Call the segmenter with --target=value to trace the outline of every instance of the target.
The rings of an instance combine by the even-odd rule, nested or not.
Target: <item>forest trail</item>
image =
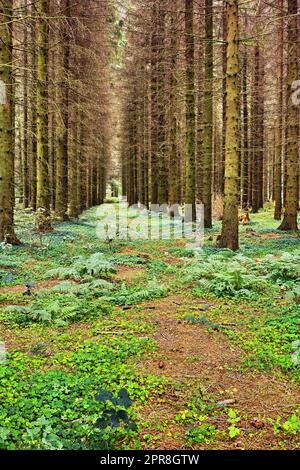
[[[156,339],[159,348],[154,358],[150,358],[139,365],[140,370],[167,377],[181,385],[182,389],[179,394],[163,396],[161,400],[152,403],[146,411],[148,418],[154,422],[167,420],[170,426],[156,442],[156,449],[165,448],[165,449],[184,448],[185,444],[182,438],[175,440],[166,437],[170,431],[174,436],[174,418],[182,406],[181,399],[185,400],[195,389],[195,383],[202,388],[199,392],[203,399],[213,400],[221,410],[220,415],[209,418],[208,422],[212,425],[223,425],[226,429],[226,416],[222,415],[222,409],[234,407],[238,416],[243,416],[240,426],[244,430],[243,435],[233,444],[236,449],[257,449],[280,448],[279,441],[271,431],[268,420],[289,413],[293,403],[299,403],[299,389],[294,385],[278,377],[247,369],[242,366],[243,351],[229,341],[224,334],[207,329],[204,325],[194,325],[182,320],[182,313],[194,309],[204,311],[206,302],[188,298],[183,294],[144,304],[143,310],[150,321],[157,325]],[[232,442],[222,440],[214,443],[213,449],[232,449]],[[178,437],[184,434],[177,428]],[[255,438],[252,437],[255,430]]]
[[[298,368],[292,365],[292,344],[299,336],[299,305],[297,297],[292,301],[281,288],[288,281],[292,289],[297,284],[300,262],[299,239],[276,233],[269,211],[252,217],[254,232],[242,227],[243,250],[238,253],[216,250],[214,245],[219,226],[206,235],[204,248],[197,253],[187,248],[185,240],[100,241],[96,234],[96,208],[86,212],[79,222],[56,223],[54,232],[45,235],[42,246],[30,244],[32,226],[29,216],[23,214],[20,223],[24,245],[2,251],[0,266],[5,280],[8,274],[11,281],[0,284],[0,337],[7,351],[7,359],[2,370],[7,379],[2,394],[5,429],[11,429],[14,434],[7,434],[7,446],[27,447],[26,429],[35,426],[46,413],[59,441],[57,446],[70,447],[74,442],[86,449],[99,445],[99,432],[94,425],[105,404],[97,404],[94,397],[99,389],[115,395],[123,388],[127,391],[133,403],[128,416],[138,427],[132,434],[124,427],[109,430],[109,447],[144,449],[298,449],[299,409]],[[28,280],[35,285],[31,296],[24,296]],[[78,409],[78,397],[83,407]]]

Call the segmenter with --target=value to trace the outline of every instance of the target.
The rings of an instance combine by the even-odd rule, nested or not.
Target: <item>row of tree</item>
[[[275,219],[279,220],[284,215],[280,228],[284,230],[296,230],[299,194],[298,121],[298,109],[292,98],[299,67],[298,0],[249,1],[229,0],[133,0],[127,24],[128,44],[125,50],[125,66],[123,96],[122,168],[123,190],[131,204],[139,202],[147,206],[151,204],[192,204],[194,216],[196,202],[204,202],[205,227],[211,228],[213,219],[213,201],[217,193],[224,200],[223,229],[219,242],[221,247],[238,248],[238,223],[239,208],[258,212],[270,199],[275,202]]]
[[[114,10],[109,1],[87,0],[83,2],[72,0],[1,0],[0,8],[0,241],[18,243],[14,228],[14,209],[16,200],[22,203],[23,207],[36,211],[35,226],[36,231],[52,231],[52,217],[61,220],[77,217],[81,211],[102,202],[106,193],[106,180],[110,159],[110,65],[113,48],[115,23]]]

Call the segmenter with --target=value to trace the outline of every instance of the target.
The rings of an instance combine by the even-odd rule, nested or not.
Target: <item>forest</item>
[[[298,230],[300,203],[300,0],[0,0],[0,451],[147,451],[300,450],[300,235]]]

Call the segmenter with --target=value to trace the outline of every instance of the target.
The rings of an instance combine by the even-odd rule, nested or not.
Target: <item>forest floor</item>
[[[300,419],[299,368],[300,360],[300,235],[279,232],[270,207],[251,217],[251,224],[241,227],[241,249],[236,253],[215,248],[220,223],[206,233],[204,249],[187,249],[184,240],[117,242],[107,243],[98,239],[96,233],[96,209],[86,211],[77,223],[57,223],[53,233],[40,237],[32,233],[32,214],[17,211],[18,234],[24,243],[19,247],[0,246],[0,339],[3,351],[0,360],[0,448],[45,449],[300,449]],[[25,295],[27,282],[30,295]]]

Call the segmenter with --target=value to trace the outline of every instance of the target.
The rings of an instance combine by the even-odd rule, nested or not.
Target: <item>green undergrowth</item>
[[[183,285],[188,284],[192,285],[194,294],[200,297],[205,294],[210,293],[220,298],[233,297],[253,299],[261,298],[263,296],[271,297],[285,291],[287,298],[297,297],[300,292],[300,249],[292,254],[286,252],[277,257],[271,254],[262,257],[258,259],[254,259],[241,253],[234,253],[229,250],[221,250],[215,254],[207,253],[205,249],[195,253],[193,258],[186,261],[180,269],[181,275],[178,282]],[[169,268],[170,271],[178,272],[178,266]]]
[[[63,351],[54,354],[51,358],[43,356],[41,350],[30,356],[20,352],[12,352],[7,355],[6,363],[0,366],[1,385],[0,438],[0,447],[6,449],[99,449],[112,448],[121,442],[124,447],[137,431],[136,420],[136,410],[150,395],[159,393],[163,388],[163,380],[150,376],[143,376],[136,373],[133,364],[141,355],[153,348],[153,344],[146,336],[138,338],[127,329],[126,334],[106,336],[84,342],[74,351],[69,352]],[[127,397],[127,404],[117,399],[120,394]],[[100,389],[102,396],[108,396],[107,400],[96,398]]]
[[[244,359],[244,363],[249,366],[253,366],[260,370],[274,371],[276,369],[291,376],[295,381],[300,381],[300,344],[299,340],[300,322],[300,305],[294,306],[295,305],[274,306],[270,313],[266,308],[264,313],[254,317],[247,322],[244,328],[229,333],[237,343],[241,345],[246,353]]]
[[[149,260],[139,255],[122,253],[122,244],[110,244],[99,240],[94,232],[94,211],[88,211],[77,223],[55,224],[55,232],[41,236],[32,235],[32,215],[17,213],[23,243],[20,247],[0,246],[0,300],[1,304],[0,329],[10,328],[10,348],[0,366],[1,385],[0,438],[0,449],[99,449],[126,448],[137,433],[139,425],[136,413],[146,400],[163,393],[165,379],[136,372],[134,363],[156,348],[152,336],[155,328],[137,318],[133,322],[119,306],[134,305],[141,302],[167,295],[168,289],[155,279],[156,268],[148,267],[153,271],[148,281],[139,286],[129,285],[115,280],[114,275],[121,266],[138,266],[147,267]],[[21,285],[21,292],[12,291],[15,285]],[[45,287],[40,288],[41,281]]]
[[[98,220],[95,209],[87,210],[78,222],[56,223],[54,233],[40,236],[32,233],[32,214],[17,211],[17,233],[24,243],[20,247],[0,246],[0,330],[8,339],[9,351],[0,365],[1,386],[0,449],[106,449],[144,446],[139,439],[143,425],[139,420],[139,413],[148,402],[166,394],[167,379],[137,372],[136,363],[157,349],[153,337],[156,326],[143,315],[143,303],[178,293],[195,305],[201,299],[200,312],[180,304],[180,318],[215,335],[224,335],[243,350],[242,365],[273,373],[278,371],[295,381],[299,380],[300,346],[300,240],[298,236],[277,232],[277,223],[272,220],[271,208],[251,217],[251,224],[241,228],[241,248],[237,253],[216,249],[216,237],[220,230],[220,222],[207,232],[204,249],[191,250],[181,241],[106,241],[97,239],[96,228]],[[186,447],[211,446],[220,440],[228,442],[236,440],[242,431],[238,411],[219,410],[213,398],[199,395],[195,399],[182,400],[175,422],[184,427]],[[295,410],[295,416],[281,417],[269,424],[280,434],[298,432],[299,421]],[[141,269],[143,276],[126,281],[118,280],[116,273],[124,267]],[[203,310],[203,300],[208,304]]]

